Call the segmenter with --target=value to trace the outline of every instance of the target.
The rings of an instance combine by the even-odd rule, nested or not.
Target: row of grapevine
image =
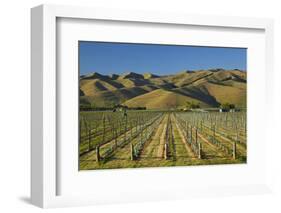
[[[151,161],[151,166],[184,165],[193,165],[225,163],[237,163],[246,162],[247,158],[246,127],[246,112],[230,112],[226,113],[210,112],[191,112],[169,111],[127,111],[126,113],[122,112],[82,112],[80,115],[81,130],[80,137],[80,164],[81,168],[114,168],[125,165],[132,167],[137,167],[140,165],[148,166]]]
[[[80,115],[80,156],[96,149],[97,146],[101,146],[111,142],[112,140],[116,140],[119,136],[125,134],[125,139],[127,133],[129,130],[134,131],[138,131],[138,129],[142,124],[147,122],[154,117],[161,113],[151,112],[131,112],[126,114],[119,112],[114,113],[105,113],[101,116],[102,113],[89,113],[86,115]]]
[[[179,116],[180,115],[175,114],[176,120],[176,121],[184,134],[184,136],[189,146],[192,150],[195,156],[197,156],[200,160],[202,156],[201,155],[202,149],[201,144],[198,139],[198,127],[195,127],[190,124]]]
[[[175,149],[174,136],[173,132],[173,128],[171,120],[171,114],[169,113],[168,115],[167,126],[165,134],[165,138],[164,155],[164,159],[170,159],[175,160],[176,156]]]
[[[148,142],[151,138],[156,129],[159,125],[163,119],[163,116],[160,116],[153,124],[148,126],[145,130],[140,133],[140,138],[139,136],[138,141],[135,145],[131,144],[132,155],[131,159],[133,160],[138,158],[140,155],[141,151],[142,151],[144,146],[146,142]]]
[[[184,132],[185,137],[193,151],[198,157],[198,158],[202,158],[201,151],[203,154],[202,145],[199,141],[202,140],[208,141],[208,142],[213,144],[219,151],[224,153],[226,157],[227,156],[236,159],[237,153],[236,143],[238,143],[238,136],[235,139],[228,137],[229,140],[224,139],[222,135],[227,133],[221,133],[220,123],[225,117],[224,113],[221,114],[213,113],[194,113],[186,114],[176,113],[177,123],[178,121],[179,125]],[[194,136],[195,141],[193,141],[193,133],[195,130],[195,138]],[[206,124],[211,123],[211,128]],[[219,115],[223,115],[220,118]],[[238,135],[237,131],[236,135]]]
[[[98,162],[101,159],[105,160],[111,157],[118,148],[122,148],[129,144],[134,145],[132,144],[133,140],[137,139],[142,143],[143,143],[150,138],[154,129],[159,122],[159,121],[162,116],[161,112],[153,117],[149,120],[143,118],[140,123],[133,128],[127,129],[126,127],[124,134],[120,137],[115,137],[113,141],[110,146],[105,149],[104,150],[102,155],[101,157],[99,149],[105,144],[99,145],[96,148],[96,153],[97,157],[96,158]],[[132,160],[136,158],[139,152],[140,151],[136,149],[141,145],[137,145],[136,148],[132,147],[132,154],[131,158]]]

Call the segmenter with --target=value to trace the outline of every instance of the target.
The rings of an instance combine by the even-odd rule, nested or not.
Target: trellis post
[[[197,145],[198,141],[198,131],[196,127],[195,131],[196,135],[195,136],[195,142]]]
[[[201,148],[202,150],[201,143],[198,143],[198,159],[201,159],[202,158],[201,153]]]
[[[105,140],[105,116],[103,113],[103,141],[102,141],[104,144]]]
[[[130,145],[131,149],[131,160],[134,160],[134,146],[131,142],[131,147]]]
[[[125,124],[125,128],[124,139],[124,143],[126,143],[127,137],[126,139],[127,135],[127,117],[126,115]]]
[[[236,141],[234,141],[233,144],[233,150],[232,155],[233,159],[236,159]]]
[[[190,142],[192,145],[192,125],[190,128]]]
[[[168,158],[168,146],[166,142],[164,145],[164,159],[167,160]]]
[[[132,130],[133,132],[132,127],[132,122],[130,122],[130,137],[132,141],[132,137],[133,133]]]
[[[96,161],[99,162],[100,160],[100,156],[99,147],[100,149],[99,144],[96,148]]]

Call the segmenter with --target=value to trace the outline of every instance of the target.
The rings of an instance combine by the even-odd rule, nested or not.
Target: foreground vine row
[[[223,113],[187,112],[153,111],[129,111],[127,112],[84,112],[80,114],[80,169],[92,169],[115,168],[167,166],[175,166],[215,164],[245,163],[247,158],[247,149],[246,112]]]

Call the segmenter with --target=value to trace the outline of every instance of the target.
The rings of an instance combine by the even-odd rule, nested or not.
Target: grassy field
[[[246,112],[227,112],[223,113],[215,112],[190,112],[168,111],[145,111],[147,110],[135,111],[129,110],[125,112],[80,112],[80,163],[80,170],[101,169],[129,168],[152,167],[179,166],[200,165],[223,164],[246,163],[247,159],[247,153]]]

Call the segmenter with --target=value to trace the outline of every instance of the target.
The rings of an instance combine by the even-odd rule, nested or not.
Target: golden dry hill
[[[122,104],[131,107],[145,107],[148,109],[157,109],[178,108],[183,106],[188,102],[194,102],[200,104],[201,107],[217,107],[221,104],[226,102],[234,104],[239,107],[246,107],[247,72],[237,70],[211,69],[213,70],[184,71],[172,75],[160,76],[150,73],[141,74],[130,72],[120,75],[115,74],[108,76],[97,73],[93,73],[80,77],[80,104],[99,107],[111,107],[117,104]]]

